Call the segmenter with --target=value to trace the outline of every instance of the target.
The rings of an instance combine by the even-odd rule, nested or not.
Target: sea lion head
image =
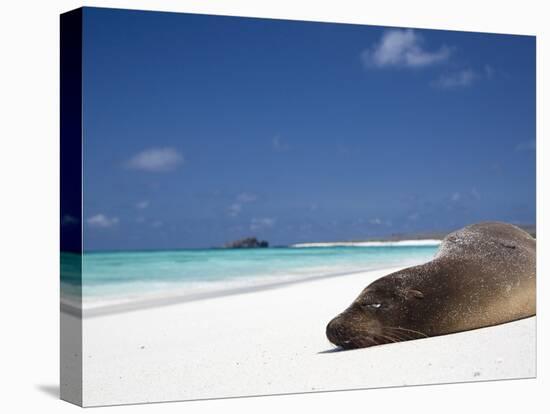
[[[330,342],[344,349],[362,348],[382,344],[426,337],[424,322],[418,317],[424,300],[424,292],[406,282],[402,271],[379,279],[366,287],[352,304],[343,312],[329,322],[326,329],[326,335]]]

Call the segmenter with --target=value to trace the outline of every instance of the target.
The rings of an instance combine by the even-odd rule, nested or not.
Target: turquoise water
[[[66,295],[77,295],[79,287],[79,270],[82,265],[82,292],[84,302],[114,302],[151,296],[180,295],[227,290],[233,288],[257,286],[346,273],[415,264],[431,260],[438,246],[369,246],[365,247],[319,247],[297,248],[178,250],[170,251],[108,252],[90,252],[83,255],[81,265],[79,256],[62,253],[62,292]]]

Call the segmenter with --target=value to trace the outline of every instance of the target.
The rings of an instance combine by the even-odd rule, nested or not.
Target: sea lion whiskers
[[[427,338],[428,336],[428,335],[420,331],[410,329],[399,327],[386,326],[385,329],[396,330],[414,333],[415,334],[423,336],[421,337],[423,338]],[[419,338],[413,338],[416,339],[421,339]]]
[[[389,336],[383,334],[377,333],[369,333],[369,335],[379,339],[382,339],[389,342],[390,343],[394,343],[398,342],[393,338]],[[381,345],[388,342],[383,342],[381,343],[379,342],[375,345]]]
[[[411,334],[406,334],[402,332],[398,332],[390,330],[385,330],[383,331],[385,335],[390,335],[398,339],[399,342],[406,341],[414,339],[418,339],[411,336],[409,335]]]
[[[399,342],[417,339],[421,339],[427,337],[427,335],[421,332],[402,328],[389,326],[384,326],[382,329],[382,333],[387,336],[390,336],[398,339]],[[409,331],[413,332],[415,334],[409,333]]]
[[[390,334],[397,338],[401,341],[405,341],[415,339],[417,339],[417,337],[413,337],[411,334],[397,331],[395,331],[391,329],[385,329],[384,332],[386,334]]]
[[[371,343],[364,345],[361,346],[363,347],[367,347],[379,345],[384,342],[381,342],[381,339],[383,339],[379,334],[371,333],[370,332],[365,335],[358,335],[351,338],[349,339],[351,340],[346,341],[346,345],[350,345],[350,344],[354,345],[353,347],[355,348],[357,344],[364,344],[365,341],[369,341]]]
[[[375,338],[368,336],[367,337],[361,338],[358,339],[366,339],[370,341],[375,345],[379,345],[379,343]]]
[[[390,339],[394,342],[399,342],[403,341],[403,338],[393,333],[382,330],[382,334],[381,332],[380,336]]]
[[[407,339],[394,334],[389,335],[386,332],[382,333],[378,333],[370,332],[363,336],[355,336],[343,342],[344,345],[355,344],[363,344],[365,340],[372,342],[372,345],[363,345],[358,347],[367,347],[381,345],[391,343],[396,343],[401,342]]]

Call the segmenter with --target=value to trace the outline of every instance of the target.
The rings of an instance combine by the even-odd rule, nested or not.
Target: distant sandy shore
[[[406,246],[412,247],[433,246],[439,246],[443,240],[437,239],[419,239],[417,240],[408,240],[386,241],[356,241],[324,242],[298,243],[291,245],[290,247],[298,248],[315,247],[383,247]]]
[[[83,319],[84,406],[303,392],[530,377],[536,376],[535,317],[494,327],[456,334],[350,351],[333,352],[334,348],[325,337],[325,326],[330,319],[350,304],[364,286],[379,277],[397,269],[387,269],[281,286],[271,289],[103,315]],[[62,318],[75,319],[70,314],[62,313]]]

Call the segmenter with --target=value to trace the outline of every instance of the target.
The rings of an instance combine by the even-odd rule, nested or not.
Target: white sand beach
[[[331,352],[334,348],[325,337],[325,326],[330,319],[347,307],[368,283],[396,269],[385,269],[288,285],[265,290],[85,318],[83,322],[83,357],[84,379],[83,402],[85,406],[304,392],[531,377],[536,376],[536,324],[534,318],[463,333],[349,351]],[[63,318],[73,319],[70,315],[62,314]]]

